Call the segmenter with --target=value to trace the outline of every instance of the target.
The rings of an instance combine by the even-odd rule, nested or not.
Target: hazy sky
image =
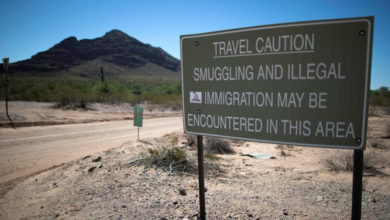
[[[390,17],[390,0],[353,1],[337,0],[320,1],[312,0],[308,1],[246,0],[231,1],[227,0],[217,1],[177,1],[161,0],[150,1],[144,0],[136,1],[126,0],[122,1],[76,0],[22,0],[0,0],[0,57],[10,57],[11,62],[27,59],[38,52],[48,49],[65,38],[74,35],[77,39],[96,38],[113,29],[119,29],[145,43],[161,47],[175,57],[180,58],[180,35],[206,32],[243,27],[301,21],[330,19],[350,17],[375,16],[374,30],[373,63],[372,67],[371,88],[376,89],[381,86],[390,86]]]

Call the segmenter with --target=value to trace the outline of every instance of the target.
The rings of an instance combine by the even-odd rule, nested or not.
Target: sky
[[[371,89],[376,89],[382,86],[390,87],[390,45],[388,41],[390,34],[390,0],[370,0],[364,1],[330,0],[288,1],[268,0],[225,0],[208,1],[198,0],[190,1],[182,0],[178,1],[160,0],[125,0],[121,1],[97,0],[0,0],[0,58],[9,57],[11,62],[27,59],[38,52],[46,50],[70,36],[74,36],[78,39],[90,39],[102,36],[107,32],[113,29],[118,29],[143,42],[160,47],[175,57],[180,59],[180,35],[191,34],[254,26],[316,20],[371,16],[375,16],[371,82]]]

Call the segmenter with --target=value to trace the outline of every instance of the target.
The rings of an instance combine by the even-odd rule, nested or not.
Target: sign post
[[[8,73],[9,59],[10,58],[3,58],[4,76],[4,83],[5,99],[6,115],[8,119],[10,122],[11,127],[14,128],[13,122],[12,121],[9,115],[8,104],[8,84],[9,86],[8,76],[7,71]]]
[[[362,150],[354,150],[354,158],[353,179],[352,200],[352,220],[360,220],[361,218],[361,213],[362,193],[363,170],[364,169],[363,162],[364,151]]]
[[[138,142],[139,140],[139,128],[143,126],[143,108],[141,107],[134,107],[134,126],[138,127],[137,140]]]
[[[252,141],[305,146],[348,149],[355,150],[354,193],[354,210],[361,209],[356,204],[361,202],[361,189],[362,171],[359,164],[362,160],[366,142],[367,122],[374,17],[357,18],[302,22],[262,26],[207,33],[181,36],[182,91],[184,132],[190,134],[232,138]]]
[[[199,196],[200,214],[200,218],[201,220],[205,220],[206,219],[205,202],[205,193],[204,174],[204,170],[203,151],[203,136],[199,135],[197,135],[197,143],[198,163],[198,170],[199,190]]]
[[[3,58],[3,65],[5,73],[7,73],[8,72],[9,58]]]

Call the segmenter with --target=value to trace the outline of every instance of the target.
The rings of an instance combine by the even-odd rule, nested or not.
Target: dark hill
[[[44,75],[69,74],[80,75],[86,77],[96,75],[100,70],[100,66],[104,66],[105,73],[112,76],[119,75],[164,75],[179,76],[180,61],[170,55],[160,48],[145,44],[119,30],[113,30],[98,38],[78,40],[74,37],[68,37],[48,50],[37,54],[26,60],[10,64],[9,73],[25,75]]]

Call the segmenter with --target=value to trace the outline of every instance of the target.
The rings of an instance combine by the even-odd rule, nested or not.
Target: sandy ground
[[[172,175],[159,169],[147,169],[143,166],[136,166],[131,163],[138,159],[141,152],[160,146],[168,146],[174,136],[181,136],[177,133],[164,138],[143,140],[144,142],[126,142],[116,148],[92,155],[87,158],[81,158],[34,176],[17,185],[0,199],[0,219],[196,219],[198,211],[198,187],[196,174]],[[249,142],[237,142],[232,145],[237,154],[218,156],[222,159],[215,162],[221,171],[208,171],[206,177],[206,207],[208,219],[350,219],[351,202],[352,174],[348,172],[330,172],[323,162],[327,156],[338,154],[338,150],[296,147],[286,150],[289,156],[281,156],[275,145]],[[364,180],[363,204],[362,219],[390,219],[390,194],[388,170],[390,166],[388,162],[377,167],[386,175],[365,175]],[[277,159],[257,159],[239,155],[241,153],[260,153],[272,154]],[[371,151],[376,151],[386,159],[389,155],[389,150],[369,149]],[[196,154],[195,150],[179,144],[194,159]],[[91,162],[97,156],[101,156],[101,162]],[[187,195],[179,194],[180,189],[186,190]],[[94,171],[88,172],[89,167],[97,167]]]
[[[189,158],[196,161],[196,150],[192,147],[186,146],[182,132],[175,132],[160,138],[146,137],[140,142],[133,140],[125,140],[114,143],[116,147],[103,151],[89,151],[90,157],[81,156],[71,161],[30,176],[7,186],[1,185],[0,204],[0,219],[196,219],[198,211],[198,182],[196,173],[184,174],[171,174],[163,170],[134,165],[134,161],[149,149],[156,149],[160,147],[171,147],[176,137],[180,138],[176,146],[186,151]],[[301,147],[284,148],[284,154],[276,145],[239,141],[232,141],[232,145],[236,153],[232,155],[217,155],[220,159],[212,162],[214,169],[206,170],[206,209],[208,219],[350,219],[351,206],[352,172],[330,171],[324,160],[349,150],[341,150]],[[366,155],[371,154],[376,173],[366,172],[364,178],[362,213],[363,219],[390,219],[390,142],[389,135],[390,115],[369,117],[369,128]],[[27,128],[19,137],[14,139],[15,143],[32,142],[36,141]],[[267,153],[276,159],[258,159],[240,155],[242,153]],[[79,136],[86,136],[90,128],[81,128],[72,133],[81,132]],[[57,154],[59,148],[53,148],[53,161],[61,158],[62,153]],[[29,155],[21,153],[29,150],[27,146],[14,149],[20,155]],[[41,134],[36,137],[44,136],[37,146],[44,146],[49,137]],[[47,126],[47,130],[54,130],[73,125]],[[6,149],[10,152],[14,150],[9,139],[2,143],[7,143]],[[39,160],[39,155],[49,150],[43,149],[31,155]],[[0,135],[10,132],[10,129],[2,128]],[[179,190],[186,190],[186,195],[180,195]],[[91,161],[98,156],[102,158],[97,162]],[[105,136],[103,132],[94,137]],[[26,166],[35,166],[29,162]],[[109,127],[102,123],[104,129]]]

